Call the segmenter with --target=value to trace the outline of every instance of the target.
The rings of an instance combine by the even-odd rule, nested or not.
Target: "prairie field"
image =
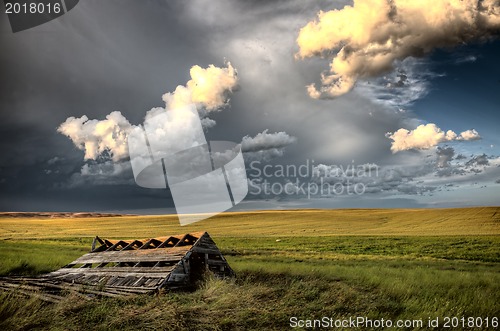
[[[326,317],[340,320],[359,317],[373,319],[423,321],[423,327],[417,323],[403,329],[446,329],[442,322],[445,317],[494,319],[500,317],[500,207],[447,209],[382,209],[263,211],[225,213],[185,227],[179,226],[176,216],[130,216],[75,218],[0,217],[0,275],[38,275],[57,269],[89,251],[93,237],[129,239],[154,237],[191,232],[208,231],[236,273],[236,279],[219,280],[209,277],[193,292],[178,292],[119,299],[76,300],[71,294],[59,304],[46,303],[36,298],[21,298],[11,293],[0,292],[0,329],[5,330],[80,330],[84,329],[103,330],[276,330],[291,329],[290,319],[311,320]],[[429,328],[426,324],[429,319],[440,318],[440,325]],[[491,325],[475,329],[499,329]]]

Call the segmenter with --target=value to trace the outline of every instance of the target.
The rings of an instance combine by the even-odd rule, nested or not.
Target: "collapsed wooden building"
[[[58,270],[38,277],[5,277],[0,280],[0,289],[13,289],[23,293],[34,290],[44,293],[43,298],[48,299],[57,299],[57,295],[64,290],[74,290],[92,295],[113,296],[119,296],[132,294],[153,293],[163,289],[169,290],[187,288],[191,288],[204,272],[211,271],[216,277],[229,277],[235,275],[216,245],[207,232],[198,232],[186,234],[137,240],[112,240],[95,237],[93,241],[91,251]]]

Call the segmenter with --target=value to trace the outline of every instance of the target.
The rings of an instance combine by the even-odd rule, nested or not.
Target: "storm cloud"
[[[299,48],[298,57],[305,58],[333,54],[329,70],[321,75],[321,85],[319,89],[313,84],[307,86],[307,91],[311,98],[337,97],[347,93],[354,87],[358,79],[373,77],[393,69],[394,63],[410,57],[421,57],[437,48],[458,46],[471,41],[484,40],[490,36],[497,35],[500,27],[500,3],[496,0],[454,0],[440,1],[424,0],[420,1],[404,0],[356,0],[353,5],[324,12],[320,11],[316,19],[310,22],[301,29],[297,39]]]
[[[321,199],[321,207],[402,207],[399,195],[410,194],[411,206],[436,203],[420,199],[427,194],[435,194],[442,188],[458,191],[454,196],[443,195],[439,201],[452,205],[489,203],[485,197],[461,190],[479,181],[484,186],[500,178],[494,156],[499,154],[498,124],[498,43],[480,43],[473,49],[469,46],[443,54],[434,51],[430,57],[397,59],[391,65],[396,69],[372,78],[354,73],[357,89],[335,100],[319,100],[308,97],[304,86],[316,81],[338,52],[330,48],[318,56],[312,54],[300,62],[294,57],[298,50],[297,37],[318,12],[342,11],[345,5],[354,8],[364,1],[274,1],[208,0],[153,2],[87,0],[61,18],[22,33],[12,34],[6,20],[0,22],[2,50],[0,54],[3,88],[0,92],[0,151],[3,155],[0,165],[1,210],[134,210],[174,206],[168,190],[149,190],[136,186],[123,141],[130,129],[144,122],[146,112],[150,117],[166,111],[170,104],[195,103],[207,140],[246,141],[245,161],[258,160],[263,164],[299,165],[314,160],[316,165],[377,164],[381,170],[379,179],[360,178],[372,200],[367,206],[362,197],[345,205],[342,199]],[[457,156],[450,161],[443,154],[439,162],[436,147],[391,153],[392,140],[384,135],[402,128],[411,132],[425,122],[457,132],[455,140],[439,142],[436,146],[446,150],[450,144]],[[317,205],[295,196],[287,201],[306,208]],[[315,86],[321,98],[330,97],[324,86]],[[466,162],[487,152],[488,165],[480,158],[465,166]],[[477,56],[475,61],[455,61],[471,54]],[[396,33],[395,41],[404,43],[407,38]],[[482,139],[473,143],[462,143],[468,139],[479,139],[479,132]],[[441,3],[432,3],[431,8],[441,9]],[[158,129],[173,130],[158,122]],[[450,66],[435,66],[447,62]]]

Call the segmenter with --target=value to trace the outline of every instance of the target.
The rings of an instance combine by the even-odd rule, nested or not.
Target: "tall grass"
[[[153,296],[139,296],[128,299],[93,299],[88,301],[69,296],[58,304],[46,304],[35,299],[19,299],[5,294],[0,297],[0,315],[2,319],[0,327],[7,330],[81,330],[84,325],[86,329],[99,330],[135,330],[140,329],[163,330],[281,330],[289,328],[289,320],[293,316],[303,319],[313,319],[325,316],[339,319],[360,316],[389,319],[421,319],[426,321],[428,317],[459,316],[498,316],[498,303],[499,281],[498,276],[490,279],[491,273],[478,278],[474,272],[459,275],[455,271],[428,272],[423,269],[406,270],[363,265],[353,269],[344,266],[316,269],[312,266],[305,265],[292,270],[283,265],[276,265],[270,270],[266,264],[253,267],[248,265],[241,269],[236,265],[238,276],[236,280],[218,280],[209,278],[197,291],[189,293],[170,293]]]
[[[0,241],[0,276],[5,275],[35,275],[52,271],[57,269],[65,265],[90,250],[91,241],[73,238],[69,238],[65,240],[6,240]]]
[[[207,229],[238,276],[234,279],[219,280],[209,277],[193,292],[175,292],[115,299],[93,298],[86,300],[71,294],[58,304],[45,303],[34,297],[24,297],[0,291],[0,330],[264,330],[290,329],[289,320],[293,316],[303,319],[330,317],[338,319],[361,316],[389,319],[423,319],[448,316],[500,317],[500,223],[494,208],[444,211],[428,211],[407,215],[399,211],[379,211],[366,215],[361,211],[300,211],[296,214],[275,212],[222,215],[211,222],[187,228],[180,228],[161,217],[139,217],[87,220],[0,220],[0,275],[24,274],[34,275],[57,269],[89,250],[92,236],[96,234],[121,238],[139,238]],[[399,222],[403,222],[410,229],[403,229]],[[474,226],[481,228],[467,233]]]

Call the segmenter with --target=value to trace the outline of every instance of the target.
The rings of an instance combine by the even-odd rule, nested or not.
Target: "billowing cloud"
[[[436,146],[440,143],[456,140],[475,140],[480,139],[480,137],[476,130],[468,130],[463,132],[458,135],[453,131],[449,130],[445,132],[434,124],[432,123],[419,125],[415,130],[409,130],[402,128],[393,133],[390,132],[386,134],[386,137],[392,140],[391,151],[394,153],[407,150],[415,149],[424,150]]]
[[[457,138],[457,140],[466,140],[464,141],[471,140],[477,140],[481,139],[481,138],[478,132],[474,129],[470,130],[468,130],[461,133]]]
[[[247,136],[243,137],[241,145],[246,157],[247,158],[262,160],[267,160],[283,156],[285,147],[297,141],[296,138],[284,132],[268,133],[267,129],[260,133],[259,133],[254,137]]]
[[[191,68],[191,78],[184,87],[179,85],[174,92],[164,94],[163,99],[166,103],[165,107],[156,107],[146,113],[146,120],[161,113],[171,110],[180,109],[188,109],[190,105],[195,104],[202,117],[211,111],[219,110],[227,104],[229,94],[236,88],[238,79],[236,69],[228,62],[226,68],[221,68],[210,65],[206,70],[196,65]],[[88,119],[86,115],[79,118],[70,117],[58,127],[57,131],[71,139],[75,146],[85,152],[84,160],[95,160],[100,156],[108,154],[116,162],[128,157],[127,137],[132,130],[138,127],[133,125],[117,110],[106,116],[105,120]],[[163,134],[168,131],[169,136],[175,136],[176,131],[183,137],[193,132],[199,123],[193,123],[193,117],[186,113],[174,111],[167,116],[158,118],[169,118],[168,123],[154,123]],[[205,117],[200,120],[203,128],[210,128],[216,124],[214,120]]]
[[[238,81],[237,72],[230,62],[227,62],[227,67],[223,68],[216,67],[212,65],[205,69],[197,65],[193,66],[190,71],[191,80],[187,81],[186,86],[178,85],[174,92],[165,93],[162,97],[168,108],[181,108],[193,103],[195,103],[208,112],[219,110],[228,103],[228,95],[237,87]]]
[[[127,139],[127,135],[133,127],[129,122],[119,111],[115,111],[106,116],[106,120],[90,120],[85,115],[79,118],[71,117],[67,118],[65,122],[58,127],[57,131],[70,138],[77,148],[85,151],[84,160],[94,159],[106,152],[109,153],[113,160],[117,161],[128,156]]]
[[[304,58],[328,54],[333,54],[329,72],[324,72],[321,78],[322,87],[318,90],[313,84],[307,87],[310,96],[314,98],[327,97],[337,97],[346,93],[352,89],[358,79],[376,76],[393,69],[394,63],[410,57],[420,57],[437,48],[458,46],[473,40],[481,40],[498,33],[500,26],[500,5],[498,0],[451,0],[443,1],[423,0],[419,1],[407,0],[355,0],[353,6],[346,6],[342,9],[325,12],[320,11],[316,20],[310,22],[301,29],[297,41],[299,48],[298,57]]]

